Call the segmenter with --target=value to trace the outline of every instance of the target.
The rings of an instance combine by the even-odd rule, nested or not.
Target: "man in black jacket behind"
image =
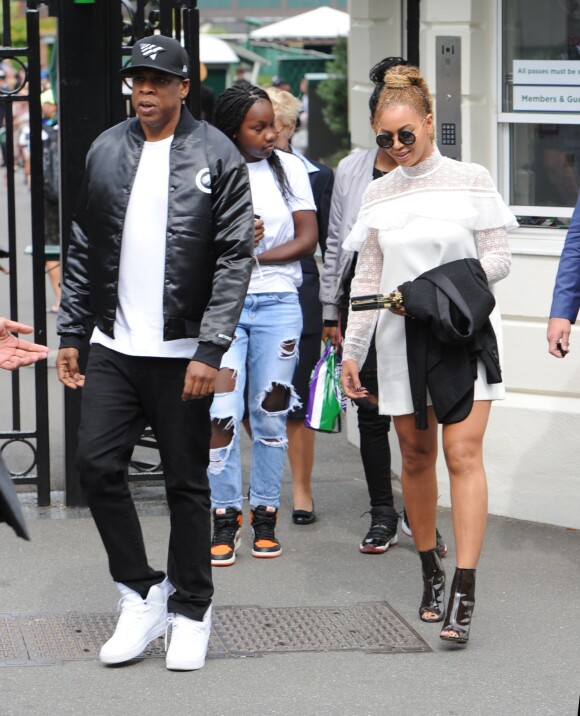
[[[187,55],[177,40],[159,35],[141,39],[133,46],[131,67],[123,71],[132,78],[132,103],[137,116],[106,131],[97,138],[87,155],[86,172],[73,222],[57,327],[62,340],[56,364],[59,378],[68,388],[84,387],[77,458],[81,483],[108,555],[110,572],[121,594],[120,615],[114,635],[101,649],[100,660],[109,665],[133,659],[153,640],[172,626],[165,666],[173,670],[193,670],[204,666],[211,626],[210,501],[206,470],[209,458],[210,421],[209,408],[221,357],[232,341],[250,277],[253,240],[253,213],[246,167],[237,150],[217,129],[194,119],[182,104],[189,90]],[[167,574],[149,566],[140,525],[127,482],[126,470],[134,445],[148,424],[154,431],[162,460],[171,524]],[[86,377],[78,370],[78,350],[93,325]]]

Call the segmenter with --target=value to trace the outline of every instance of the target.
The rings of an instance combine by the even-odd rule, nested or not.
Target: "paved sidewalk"
[[[246,526],[237,565],[215,571],[215,605],[258,605],[262,607],[348,606],[386,600],[420,635],[433,650],[427,653],[383,654],[352,652],[268,654],[261,658],[210,659],[199,673],[168,673],[161,658],[147,658],[122,667],[105,668],[95,659],[49,665],[0,668],[0,715],[21,716],[155,714],[225,716],[243,713],[248,716],[325,715],[485,716],[576,715],[580,688],[580,633],[578,611],[580,600],[580,533],[492,516],[480,569],[472,637],[466,648],[449,647],[438,639],[438,626],[424,624],[416,617],[421,591],[419,561],[409,540],[401,533],[399,545],[381,556],[359,554],[358,545],[368,525],[367,497],[357,450],[343,436],[320,435],[317,442],[316,503],[320,521],[301,528],[290,523],[290,481],[286,474],[279,533],[285,552],[280,559],[268,561],[251,559],[249,530]],[[87,510],[67,510],[57,505],[43,510],[26,507],[33,542],[18,541],[5,525],[0,527],[0,549],[3,568],[0,578],[0,612],[112,614],[118,595],[108,575],[104,552]],[[169,525],[163,505],[147,496],[160,491],[140,488],[144,530],[152,564],[164,565]],[[454,556],[449,511],[440,510],[439,527],[451,545],[446,567],[452,573]]]

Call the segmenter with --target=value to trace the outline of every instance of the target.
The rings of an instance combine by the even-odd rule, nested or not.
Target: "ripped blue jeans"
[[[255,507],[259,505],[279,507],[281,486],[287,450],[286,422],[288,413],[301,403],[291,383],[298,358],[298,348],[302,327],[302,316],[297,292],[247,294],[233,343],[222,359],[210,414],[212,422],[212,443],[208,473],[211,489],[212,509],[231,507],[242,510],[242,472],[240,448],[240,432],[244,409],[244,387],[248,381],[248,408],[252,439],[252,453],[250,477],[250,506]]]

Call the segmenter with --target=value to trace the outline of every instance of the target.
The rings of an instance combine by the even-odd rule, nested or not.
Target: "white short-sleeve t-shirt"
[[[117,307],[114,329],[114,340],[95,327],[90,343],[98,343],[126,355],[150,357],[192,358],[197,347],[198,340],[192,338],[163,341],[163,297],[168,209],[168,196],[171,137],[155,142],[145,142],[129,200],[123,230],[118,282]]]
[[[259,264],[260,253],[283,244],[294,239],[294,224],[292,215],[294,211],[311,210],[316,211],[308,173],[300,159],[287,152],[277,151],[288,180],[292,195],[286,204],[267,160],[248,163],[250,182],[254,211],[264,222],[265,236],[255,250],[257,260],[254,264],[248,293],[295,292],[302,282],[302,274],[300,261],[283,264]]]

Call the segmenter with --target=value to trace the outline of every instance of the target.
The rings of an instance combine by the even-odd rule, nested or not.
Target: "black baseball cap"
[[[189,75],[188,66],[188,55],[180,43],[174,38],[158,34],[140,39],[133,45],[131,57],[131,64],[121,70],[121,74],[130,75],[135,69],[152,69],[187,79]]]

